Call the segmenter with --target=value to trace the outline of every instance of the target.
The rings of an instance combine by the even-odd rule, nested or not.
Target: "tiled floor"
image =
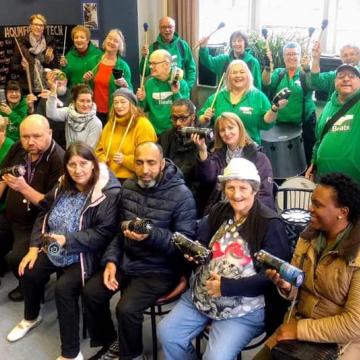
[[[7,294],[16,284],[15,280],[12,274],[8,274],[2,281],[0,288],[0,360],[55,360],[60,353],[60,346],[57,317],[54,300],[47,300],[42,308],[43,322],[25,337],[16,343],[10,343],[6,341],[6,335],[23,317],[23,303],[13,303],[8,300]],[[150,319],[147,315],[144,324],[144,350],[149,360],[152,360],[152,349]],[[82,340],[81,349],[86,359],[97,351],[89,347],[89,340]],[[256,352],[256,350],[243,352],[242,360],[250,360]],[[52,287],[50,286],[47,291],[46,298],[51,298],[52,292]],[[117,300],[119,295],[113,297],[112,306],[114,306]],[[161,349],[159,349],[159,360],[163,359]]]

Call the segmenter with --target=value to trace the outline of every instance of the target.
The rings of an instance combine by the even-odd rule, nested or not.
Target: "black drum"
[[[264,151],[270,160],[273,170],[273,179],[284,179],[300,175],[305,171],[307,166],[306,161],[301,127],[289,124],[276,124],[274,127],[266,131],[261,131],[262,143]]]
[[[310,221],[311,217],[310,212],[306,210],[298,208],[294,208],[292,209],[288,209],[281,212],[280,216],[284,221],[286,225],[286,230],[288,238],[290,242],[291,249],[292,254],[295,248],[296,243],[301,232],[303,231]]]

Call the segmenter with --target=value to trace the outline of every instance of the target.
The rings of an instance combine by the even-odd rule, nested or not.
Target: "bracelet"
[[[275,113],[279,112],[278,111],[278,107],[276,105],[272,105],[271,107],[271,111]]]

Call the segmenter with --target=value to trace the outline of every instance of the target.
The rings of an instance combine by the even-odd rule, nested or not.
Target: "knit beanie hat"
[[[130,101],[133,105],[137,106],[138,104],[137,98],[133,92],[127,88],[122,87],[113,92],[113,99],[117,96],[121,96],[125,98]]]
[[[260,177],[257,169],[255,165],[250,161],[244,158],[232,158],[226,168],[225,167],[223,175],[219,175],[218,178],[219,182],[222,182],[230,180],[252,180],[260,183]]]

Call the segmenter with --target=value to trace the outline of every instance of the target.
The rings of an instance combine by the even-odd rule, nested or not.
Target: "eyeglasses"
[[[299,53],[287,53],[286,52],[285,57],[295,57],[299,55]]]
[[[176,121],[184,122],[192,115],[194,114],[189,114],[187,115],[182,115],[178,116],[174,115],[171,116],[173,122],[178,122]]]
[[[160,61],[156,62],[152,61],[149,62],[149,66],[154,66],[167,62],[165,59],[164,61]]]
[[[344,72],[342,72],[336,75],[337,80],[338,79],[345,79],[345,77],[348,77],[350,79],[354,79],[358,77],[356,74],[352,73]]]

